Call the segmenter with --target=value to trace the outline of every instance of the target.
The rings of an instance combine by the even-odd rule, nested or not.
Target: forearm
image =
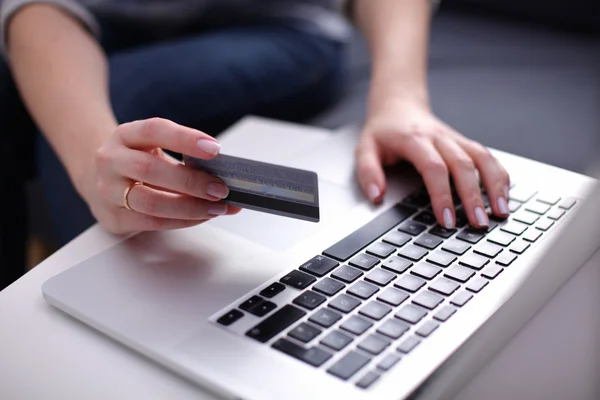
[[[60,158],[81,194],[83,175],[90,165],[94,152],[114,129],[117,125],[110,106],[108,91],[107,64],[106,58],[95,40],[77,21],[53,6],[39,4],[25,7],[13,17],[8,27],[8,50],[11,67],[21,94],[32,116]]]
[[[431,0],[354,0],[354,18],[367,40],[372,59],[372,76],[369,106],[370,110],[380,108],[380,103],[394,99],[416,101],[428,106],[427,71],[427,56],[431,7]]]

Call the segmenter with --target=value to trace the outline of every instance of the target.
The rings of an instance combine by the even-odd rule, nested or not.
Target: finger
[[[376,143],[373,138],[367,136],[363,136],[356,149],[356,158],[358,179],[362,189],[371,202],[377,204],[381,202],[386,188],[385,176]]]
[[[489,226],[489,221],[482,198],[478,180],[476,166],[471,158],[455,141],[447,137],[440,137],[435,143],[438,150],[448,166],[452,175],[453,180],[468,218],[471,225],[477,228],[484,228]]]
[[[146,150],[158,147],[170,150],[175,152],[192,156],[204,159],[213,159],[220,151],[220,144],[214,138],[200,131],[180,125],[168,120],[159,118],[145,119],[147,120],[136,121],[122,125],[117,128],[116,135],[119,139],[121,143],[130,148]]]
[[[504,219],[509,216],[508,201],[508,193],[510,185],[510,178],[508,173],[495,157],[481,144],[468,140],[461,142],[461,146],[474,162],[479,172],[488,196],[493,214]]]
[[[115,152],[113,166],[114,173],[129,179],[183,194],[213,201],[221,200],[229,195],[229,189],[221,180],[207,173],[190,168],[178,162],[169,160],[165,158],[156,156],[148,152],[119,147]]]

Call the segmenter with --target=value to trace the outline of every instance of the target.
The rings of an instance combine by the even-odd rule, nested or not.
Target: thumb
[[[363,135],[356,149],[356,157],[357,173],[359,182],[363,191],[372,203],[376,204],[381,203],[386,187],[385,177],[377,144],[373,138]]]

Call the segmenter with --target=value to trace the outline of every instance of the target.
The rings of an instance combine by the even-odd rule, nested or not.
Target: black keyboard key
[[[323,254],[340,261],[345,261],[358,252],[364,247],[392,228],[412,215],[417,210],[409,206],[401,204],[398,204],[384,212],[366,224],[326,250]]]
[[[504,252],[495,260],[496,264],[500,265],[505,267],[510,265],[511,264],[516,260],[517,257],[518,256],[509,252]]]
[[[429,225],[436,223],[436,219],[434,214],[430,212],[426,211],[419,213],[418,215],[414,217],[414,221],[416,221],[424,224]]]
[[[373,255],[384,259],[388,257],[396,251],[396,248],[388,244],[381,242],[377,242],[367,248],[366,252],[371,255]]]
[[[489,263],[489,259],[485,257],[473,253],[463,256],[458,262],[462,265],[478,270],[482,269],[485,265]]]
[[[377,368],[383,371],[388,371],[392,368],[401,360],[400,356],[396,354],[391,353],[387,355],[378,363]]]
[[[273,348],[315,367],[319,367],[329,359],[333,355],[317,347],[305,348],[286,339],[278,339],[272,346]]]
[[[254,307],[255,306],[263,302],[265,300],[258,296],[255,295],[245,301],[239,305],[239,308],[243,310],[248,311]]]
[[[314,313],[309,319],[310,322],[317,324],[325,328],[329,328],[330,327],[342,318],[342,315],[334,311],[327,308],[322,308]]]
[[[519,240],[512,245],[509,250],[514,253],[518,254],[522,254],[525,251],[530,247],[530,243],[527,242],[523,240]]]
[[[388,306],[376,301],[372,301],[367,303],[363,308],[359,310],[359,314],[363,315],[378,321],[380,320],[391,311],[391,308]]]
[[[415,324],[419,322],[423,318],[427,315],[427,311],[420,307],[416,306],[412,304],[407,304],[396,313],[395,317],[403,320],[410,323]]]
[[[457,255],[461,255],[463,254],[470,249],[471,246],[467,243],[459,240],[452,239],[443,244],[442,249]]]
[[[521,203],[524,203],[531,199],[536,193],[536,189],[529,188],[523,185],[519,185],[512,188],[509,193],[509,198],[513,200],[517,201]]]
[[[328,277],[321,279],[321,281],[314,285],[312,289],[317,292],[324,294],[328,296],[332,296],[336,294],[346,286],[344,284],[338,281]]]
[[[429,287],[429,289],[436,292],[444,295],[449,296],[455,292],[461,286],[457,282],[441,277],[435,280]]]
[[[361,335],[374,325],[372,322],[364,318],[356,316],[352,316],[347,320],[341,324],[340,328],[344,330],[354,334],[358,336]]]
[[[444,276],[454,279],[462,283],[467,282],[475,273],[474,271],[468,268],[457,265],[451,267],[444,272]]]
[[[247,331],[246,336],[250,337],[260,342],[265,343],[297,321],[306,315],[306,312],[291,305],[285,305],[280,309],[248,331]]]
[[[420,336],[424,337],[428,337],[429,336],[439,327],[439,323],[436,322],[432,320],[428,320],[430,321],[427,321],[419,327],[415,333]]]
[[[409,294],[400,290],[393,288],[389,288],[378,295],[377,299],[384,302],[394,306],[397,306],[404,302],[409,296]]]
[[[354,281],[360,277],[363,273],[363,272],[355,268],[344,265],[334,271],[331,276],[343,282],[350,283]]]
[[[466,289],[473,292],[477,293],[479,292],[489,284],[489,281],[483,278],[479,277],[475,277],[467,284]]]
[[[464,306],[467,302],[471,300],[473,296],[474,295],[470,293],[465,291],[462,291],[455,295],[450,302],[452,304],[460,307]]]
[[[527,228],[527,225],[515,221],[511,221],[504,225],[500,228],[502,231],[510,233],[517,236],[522,234]]]
[[[397,339],[401,337],[404,333],[410,329],[408,325],[396,319],[389,319],[379,326],[377,332],[393,339]]]
[[[540,217],[539,215],[527,211],[523,211],[514,215],[513,218],[515,221],[529,225],[531,225],[538,221]]]
[[[353,341],[353,338],[345,334],[340,331],[334,331],[329,333],[326,337],[322,339],[320,343],[334,350],[338,351],[344,348]]]
[[[419,208],[425,207],[430,204],[430,199],[427,190],[423,188],[415,193],[405,198],[402,202],[413,206]]]
[[[503,270],[503,268],[497,265],[490,265],[483,270],[481,274],[484,277],[489,279],[493,279],[499,275]]]
[[[546,216],[552,220],[558,220],[565,214],[565,210],[559,208],[551,211]]]
[[[424,280],[411,275],[405,275],[398,279],[394,284],[394,286],[407,291],[413,293],[420,289],[420,288],[426,284]]]
[[[289,332],[288,335],[293,338],[299,341],[304,343],[308,343],[322,333],[320,329],[305,323],[301,323],[296,327]]]
[[[491,258],[495,258],[503,249],[502,247],[497,245],[490,242],[484,242],[479,245],[475,247],[474,252],[480,255],[482,255]]]
[[[485,232],[481,230],[472,228],[468,228],[458,233],[457,238],[467,242],[470,243],[475,244],[479,242],[485,235]]]
[[[439,265],[443,267],[447,267],[454,262],[457,258],[455,255],[448,252],[441,250],[435,252],[428,255],[426,259],[429,262]]]
[[[370,358],[354,351],[351,351],[343,357],[327,370],[329,373],[343,380],[347,380],[357,373],[360,369],[367,365],[371,360]]]
[[[456,231],[457,230],[452,230],[444,228],[439,225],[437,225],[430,230],[429,229],[429,233],[438,236],[442,238],[448,238],[452,236]]]
[[[357,347],[363,350],[376,356],[380,354],[390,345],[390,342],[382,337],[374,334],[371,334],[359,343]]]
[[[374,283],[381,286],[385,286],[395,279],[396,275],[380,268],[376,268],[365,277],[365,280],[369,282]]]
[[[575,199],[571,198],[567,198],[563,200],[558,206],[560,208],[568,210],[572,208],[575,205],[577,201]]]
[[[409,244],[399,250],[398,254],[412,261],[419,261],[428,254],[428,251],[421,247],[415,245]]]
[[[455,215],[456,219],[455,220],[455,225],[457,228],[461,228],[468,224],[468,218],[463,208],[456,210]]]
[[[277,306],[275,303],[268,301],[264,301],[259,303],[247,310],[250,313],[259,317],[262,317],[277,308]]]
[[[299,269],[317,276],[321,277],[325,275],[339,265],[337,261],[321,255],[319,255],[314,257],[310,260],[303,264]]]
[[[416,304],[431,310],[435,309],[439,304],[443,302],[443,297],[430,291],[423,291],[416,296],[412,301]]]
[[[267,298],[272,298],[274,297],[278,294],[285,290],[285,285],[282,284],[278,282],[274,282],[266,288],[261,291],[260,295]]]
[[[413,242],[418,245],[426,248],[430,250],[432,250],[439,246],[443,241],[441,238],[428,233],[422,235],[417,239]]]
[[[525,241],[534,242],[541,237],[542,233],[540,230],[532,229],[528,229],[523,235],[522,237]]]
[[[398,231],[392,231],[392,232],[385,236],[383,239],[384,242],[391,244],[395,246],[400,247],[404,245],[411,240],[411,237],[405,233]]]
[[[280,282],[281,282],[295,288],[300,289],[304,289],[306,288],[316,281],[315,277],[300,271],[294,270],[282,278],[281,278]]]
[[[549,193],[543,193],[538,195],[537,200],[538,201],[551,205],[554,205],[558,203],[561,199],[561,197],[555,194]]]
[[[404,273],[413,263],[401,257],[393,256],[387,260],[383,263],[382,268],[389,270],[398,274]]]
[[[220,317],[217,321],[217,323],[222,324],[220,325],[228,326],[232,324],[244,316],[244,313],[236,309],[232,309],[232,310]]]
[[[411,274],[427,279],[432,279],[442,271],[442,269],[436,266],[423,262],[424,263],[419,263],[412,267]]]
[[[530,211],[540,215],[543,215],[550,210],[551,206],[537,201],[533,201],[535,202],[528,203],[525,208],[528,211]]]
[[[294,304],[299,305],[310,310],[314,309],[326,301],[326,298],[312,291],[308,290],[303,293],[294,299],[293,302]]]
[[[359,300],[353,297],[346,294],[340,294],[334,299],[329,303],[329,306],[341,312],[348,313],[360,305],[361,303]]]
[[[349,288],[347,292],[359,298],[363,299],[367,299],[369,298],[378,291],[380,291],[378,287],[368,283],[364,281],[358,281],[353,285]]]
[[[442,322],[444,322],[448,320],[451,316],[455,314],[457,309],[454,307],[449,305],[445,305],[439,310],[438,310],[436,314],[434,314],[433,318]]]
[[[513,235],[502,231],[496,230],[488,235],[487,240],[493,243],[498,244],[503,246],[507,246],[514,241],[516,237]]]
[[[414,236],[418,235],[428,228],[424,225],[415,221],[407,221],[398,228],[398,230]]]
[[[367,254],[361,253],[356,256],[349,261],[350,265],[360,268],[364,270],[370,270],[381,261],[378,258]]]
[[[405,354],[407,354],[411,351],[419,344],[420,344],[420,340],[416,337],[412,336],[401,343],[397,349],[399,351]]]

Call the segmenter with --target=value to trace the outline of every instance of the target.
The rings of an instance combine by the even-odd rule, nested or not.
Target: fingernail
[[[447,229],[453,229],[455,228],[455,224],[453,216],[451,211],[448,207],[443,210],[443,217],[444,227]]]
[[[197,148],[204,152],[211,155],[216,155],[220,152],[221,146],[219,143],[213,140],[205,139],[201,139],[197,141]]]
[[[369,199],[373,202],[381,195],[381,192],[378,186],[374,183],[370,183],[367,188],[367,195]]]
[[[509,214],[509,211],[507,202],[505,198],[503,197],[499,197],[497,201],[498,208],[501,213],[506,215]]]
[[[211,215],[223,215],[227,213],[228,208],[227,204],[211,204],[208,209],[208,214]]]
[[[222,199],[227,197],[229,193],[229,189],[224,184],[220,183],[209,183],[207,186],[207,194],[214,197]]]
[[[489,221],[487,216],[483,209],[480,207],[476,207],[474,211],[476,219],[478,225],[484,227],[489,225]]]

